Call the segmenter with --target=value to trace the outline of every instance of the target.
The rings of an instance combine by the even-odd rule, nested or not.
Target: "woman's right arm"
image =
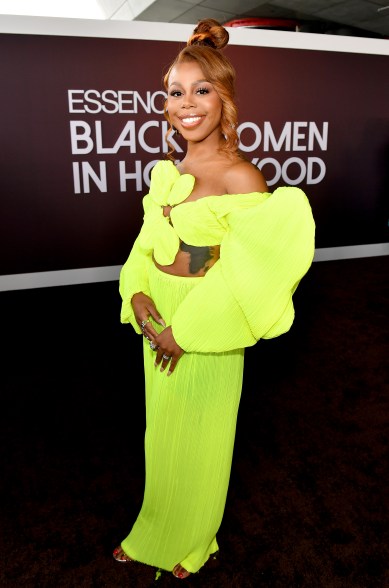
[[[141,293],[149,298],[150,293],[149,289],[148,272],[148,265],[152,263],[151,252],[146,251],[140,247],[139,236],[135,241],[129,255],[120,272],[119,281],[119,290],[122,300],[120,319],[122,323],[130,323],[138,334],[142,332],[135,315],[132,300],[135,295]]]

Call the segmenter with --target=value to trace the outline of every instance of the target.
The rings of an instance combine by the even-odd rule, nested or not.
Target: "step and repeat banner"
[[[147,31],[148,23],[138,23],[137,38],[116,38],[112,35],[57,34],[26,32],[0,33],[0,73],[2,84],[0,95],[0,243],[1,251],[0,284],[3,277],[3,289],[18,288],[18,276],[30,276],[23,287],[50,285],[30,278],[76,270],[74,281],[82,282],[88,268],[112,268],[114,278],[125,260],[142,222],[142,197],[148,190],[151,167],[166,155],[163,75],[193,28],[186,25],[171,25],[169,29],[178,32],[169,39],[141,38],[140,25]],[[263,171],[271,191],[282,185],[297,185],[308,195],[317,225],[316,250],[342,251],[349,247],[374,248],[388,254],[389,134],[389,99],[388,56],[384,54],[261,45],[263,31],[247,31],[259,44],[230,44],[225,51],[236,67],[241,147],[247,158]],[[185,146],[175,139],[180,158]]]

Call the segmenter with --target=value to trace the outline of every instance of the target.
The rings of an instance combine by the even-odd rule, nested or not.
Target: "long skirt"
[[[170,572],[178,562],[189,572],[194,573],[218,550],[216,535],[223,517],[230,475],[238,411],[242,387],[244,356],[244,349],[220,353],[184,353],[172,374],[167,376],[168,367],[164,372],[154,366],[155,354],[150,348],[147,340],[143,337],[146,399],[145,463],[146,477],[142,507],[130,533],[121,544],[125,554],[138,561]],[[175,310],[191,289],[195,287],[201,277],[192,278],[173,276],[160,271],[152,263],[149,276],[151,295],[165,323],[169,325]],[[156,331],[161,331],[162,327],[153,322]]]

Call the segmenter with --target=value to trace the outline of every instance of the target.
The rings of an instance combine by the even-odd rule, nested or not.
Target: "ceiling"
[[[327,34],[335,34],[368,37],[382,37],[389,38],[389,0],[274,0],[270,2],[261,2],[257,0],[127,0],[116,0],[120,5],[116,10],[115,14],[108,17],[114,19],[126,17],[132,20],[174,23],[195,24],[202,18],[209,17],[214,18],[223,23],[243,17],[278,18],[296,19],[302,23],[297,30]],[[101,6],[115,4],[114,0],[99,0]]]
[[[389,39],[389,0],[275,0],[268,2],[261,2],[257,0],[53,0],[0,0],[0,15],[5,14],[112,20],[148,21],[166,23],[196,24],[201,18],[212,17],[224,24],[236,19],[258,18],[263,19],[292,19],[299,22],[292,30],[325,34],[348,35],[356,37],[369,37]],[[267,28],[278,28],[274,25]]]

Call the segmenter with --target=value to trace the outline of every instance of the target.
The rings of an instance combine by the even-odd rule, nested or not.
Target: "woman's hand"
[[[171,327],[169,326],[163,330],[160,334],[155,337],[154,342],[157,346],[156,351],[156,355],[155,366],[161,365],[160,370],[162,373],[169,365],[167,376],[170,376],[173,372],[180,358],[184,353],[184,351],[177,343],[174,338]]]
[[[159,313],[152,299],[144,293],[140,292],[133,295],[131,302],[136,320],[144,335],[150,335],[155,336],[158,334],[149,322],[151,316],[157,324],[158,323],[165,327],[167,326]],[[147,322],[147,330],[144,328]]]
[[[184,351],[176,342],[173,336],[171,327],[167,327],[159,335],[150,321],[150,316],[156,322],[165,327],[167,326],[157,309],[152,299],[144,293],[140,292],[133,296],[131,302],[137,322],[142,331],[143,335],[155,346],[156,354],[155,366],[161,365],[161,371],[164,371],[169,364],[168,377],[173,372],[180,357],[183,355]]]

